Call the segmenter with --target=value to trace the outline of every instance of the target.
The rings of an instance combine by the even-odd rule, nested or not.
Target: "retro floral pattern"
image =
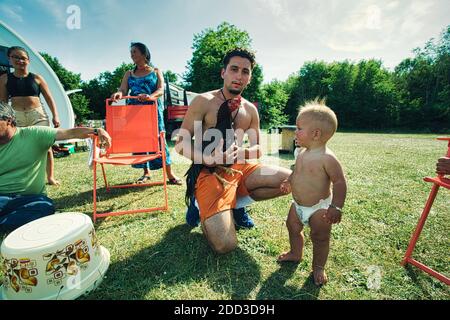
[[[22,258],[20,259],[5,259],[3,263],[3,267],[5,272],[4,283],[4,287],[13,289],[16,293],[22,290],[23,291],[28,293],[32,293],[32,287],[36,286],[38,282],[37,277],[38,273],[38,269],[36,267],[36,261],[31,260],[27,258]]]
[[[47,276],[47,283],[57,286],[61,285],[64,278],[68,276],[75,276],[83,269],[87,268],[88,263],[91,259],[89,252],[89,247],[84,239],[80,239],[73,244],[69,244],[64,248],[55,252],[43,255],[43,259],[47,262],[45,271]]]

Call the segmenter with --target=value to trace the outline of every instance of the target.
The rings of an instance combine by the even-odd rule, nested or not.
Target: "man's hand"
[[[203,155],[205,165],[210,166],[233,164],[236,163],[237,158],[238,154],[238,146],[234,143],[224,152],[222,151],[224,142],[223,137],[219,142],[215,149],[210,157]]]
[[[439,158],[437,163],[436,166],[436,173],[442,175],[446,175],[450,174],[450,158],[448,157],[443,157]]]
[[[109,148],[111,145],[111,138],[107,132],[103,129],[102,128],[98,128],[98,135],[100,143],[100,146],[105,148]]]
[[[327,223],[331,224],[340,223],[341,221],[342,213],[338,210],[335,208],[330,206],[327,210],[327,211],[323,216]]]
[[[284,195],[285,193],[285,195],[290,193],[291,191],[291,187],[290,183],[288,179],[287,179],[283,181],[280,186],[280,190]]]

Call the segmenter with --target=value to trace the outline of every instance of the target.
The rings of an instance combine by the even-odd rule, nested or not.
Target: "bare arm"
[[[47,84],[44,79],[40,75],[36,75],[37,80],[38,79],[40,87],[41,90],[45,100],[51,111],[52,115],[52,121],[55,128],[58,128],[60,125],[59,115],[58,114],[55,102],[52,96]]]
[[[260,143],[260,118],[255,106],[253,104],[249,104],[252,106],[248,109],[250,110],[252,120],[249,128],[246,132],[248,136],[250,147],[246,148],[240,148],[239,153],[238,159],[242,159],[243,156],[245,160],[246,159],[259,159],[262,155]]]
[[[332,203],[336,206],[342,208],[344,205],[347,190],[347,186],[346,181],[341,164],[334,156],[328,155],[325,161],[325,169],[333,185],[333,199]]]
[[[123,98],[121,97],[128,94],[129,87],[128,89],[128,79],[131,73],[131,71],[127,71],[124,76],[121,83],[120,87],[119,87],[117,92],[116,92],[111,95],[111,99],[116,100]]]
[[[97,129],[99,139],[102,144],[107,148],[111,146],[111,138],[105,130],[101,128],[95,129],[96,128],[80,127],[79,128],[65,129],[58,129],[56,135],[56,140],[60,140],[75,139],[75,138],[82,139],[87,138],[94,134]]]
[[[195,97],[191,104],[188,108],[182,123],[180,129],[175,146],[176,152],[185,157],[193,161],[194,161],[194,157],[196,158],[202,154],[194,156],[194,142],[193,144],[194,131],[200,131],[200,135],[202,132],[202,123],[204,115],[203,104],[206,103],[206,98],[200,95]],[[201,136],[199,138],[201,141]]]
[[[0,102],[8,103],[8,94],[6,86],[7,80],[7,74],[2,74],[4,75],[0,76]]]
[[[157,83],[157,89],[150,95],[150,99],[154,98],[158,98],[162,96],[164,92],[164,79],[162,73],[159,69],[155,68],[155,71],[157,75],[158,80]]]
[[[327,211],[326,218],[329,223],[339,223],[341,219],[341,211],[333,207],[343,208],[346,196],[347,190],[347,185],[346,181],[341,164],[339,162],[335,157],[331,155],[327,155],[325,159],[325,169],[332,183],[333,187],[332,186],[333,193],[332,206],[329,207]]]

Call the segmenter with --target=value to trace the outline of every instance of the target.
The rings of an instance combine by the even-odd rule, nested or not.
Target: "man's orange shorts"
[[[234,208],[236,204],[237,196],[247,196],[249,193],[245,185],[246,178],[262,165],[258,163],[248,163],[244,164],[234,164],[229,168],[242,172],[242,175],[238,173],[234,173],[234,175],[228,174],[222,170],[218,169],[218,173],[222,178],[231,183],[223,185],[212,172],[211,174],[208,169],[204,168],[199,175],[196,184],[195,197],[198,203],[200,213],[200,217],[202,222],[214,215],[220,212]]]

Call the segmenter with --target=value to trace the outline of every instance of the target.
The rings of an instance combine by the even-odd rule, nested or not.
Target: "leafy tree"
[[[187,71],[184,75],[184,79],[187,85],[187,89],[194,92],[204,92],[219,88],[223,86],[223,79],[221,78],[222,60],[226,53],[234,47],[241,47],[251,50],[251,44],[252,40],[247,32],[240,30],[236,27],[226,22],[222,22],[215,30],[210,28],[203,31],[199,34],[194,35],[193,46],[193,58],[188,62]],[[243,96],[253,102],[258,95],[258,91],[263,79],[261,67],[257,64],[253,70],[253,78],[247,89],[243,92]]]
[[[312,100],[317,97],[324,98],[328,93],[328,85],[326,81],[324,81],[328,76],[328,68],[326,63],[321,61],[322,62],[313,61],[315,62],[306,62],[296,75],[291,75],[288,81],[288,90],[289,98],[287,103],[286,112],[289,116],[289,123],[295,123],[299,107],[307,100]]]
[[[66,91],[75,89],[79,89],[81,84],[81,75],[70,71],[63,67],[62,65],[56,57],[53,57],[46,53],[42,52],[40,54],[50,66],[54,72],[55,72],[63,87]]]
[[[413,52],[415,53],[415,57],[403,60],[396,68],[394,75],[400,98],[401,103],[400,108],[400,117],[402,121],[402,126],[410,128],[428,128],[434,131],[444,131],[450,129],[450,26],[447,26],[443,31],[437,41],[433,39],[429,40],[423,48],[416,48]]]
[[[323,80],[324,84],[328,87],[327,103],[334,111],[338,118],[340,128],[350,127],[354,116],[353,113],[358,112],[354,106],[353,93],[354,80],[355,81],[357,70],[356,66],[348,61],[344,61],[342,62],[334,62],[328,66],[329,72],[329,76]]]
[[[61,83],[65,91],[71,90],[78,89],[82,87],[82,83],[80,74],[77,74],[66,69],[62,65],[56,57],[53,57],[46,53],[42,52],[40,54],[50,66],[57,76]],[[89,100],[84,93],[75,94],[69,95],[73,110],[77,118],[77,122],[87,119],[91,113],[89,109]]]
[[[88,82],[83,84],[83,91],[87,97],[89,97],[91,104],[91,109],[94,113],[94,117],[98,119],[104,119],[105,115],[105,99],[111,96],[112,93],[116,92],[120,85],[123,77],[126,71],[134,69],[134,64],[123,63],[112,72],[108,71],[102,72],[99,76]]]
[[[171,83],[175,84],[179,84],[178,82],[178,78],[177,74],[171,71],[172,70],[166,70],[168,71],[163,71],[163,74],[165,81],[169,81]]]
[[[75,123],[77,124],[83,122],[83,120],[86,120],[90,118],[92,114],[92,112],[89,108],[89,99],[84,95],[79,93],[75,93],[75,94],[70,95],[71,102],[73,106],[77,106],[76,118]]]
[[[260,111],[260,119],[263,126],[269,127],[278,127],[282,125],[287,123],[288,117],[284,112],[288,98],[288,95],[285,90],[282,82],[275,80],[270,83],[262,85],[259,102],[260,102],[259,113]]]

